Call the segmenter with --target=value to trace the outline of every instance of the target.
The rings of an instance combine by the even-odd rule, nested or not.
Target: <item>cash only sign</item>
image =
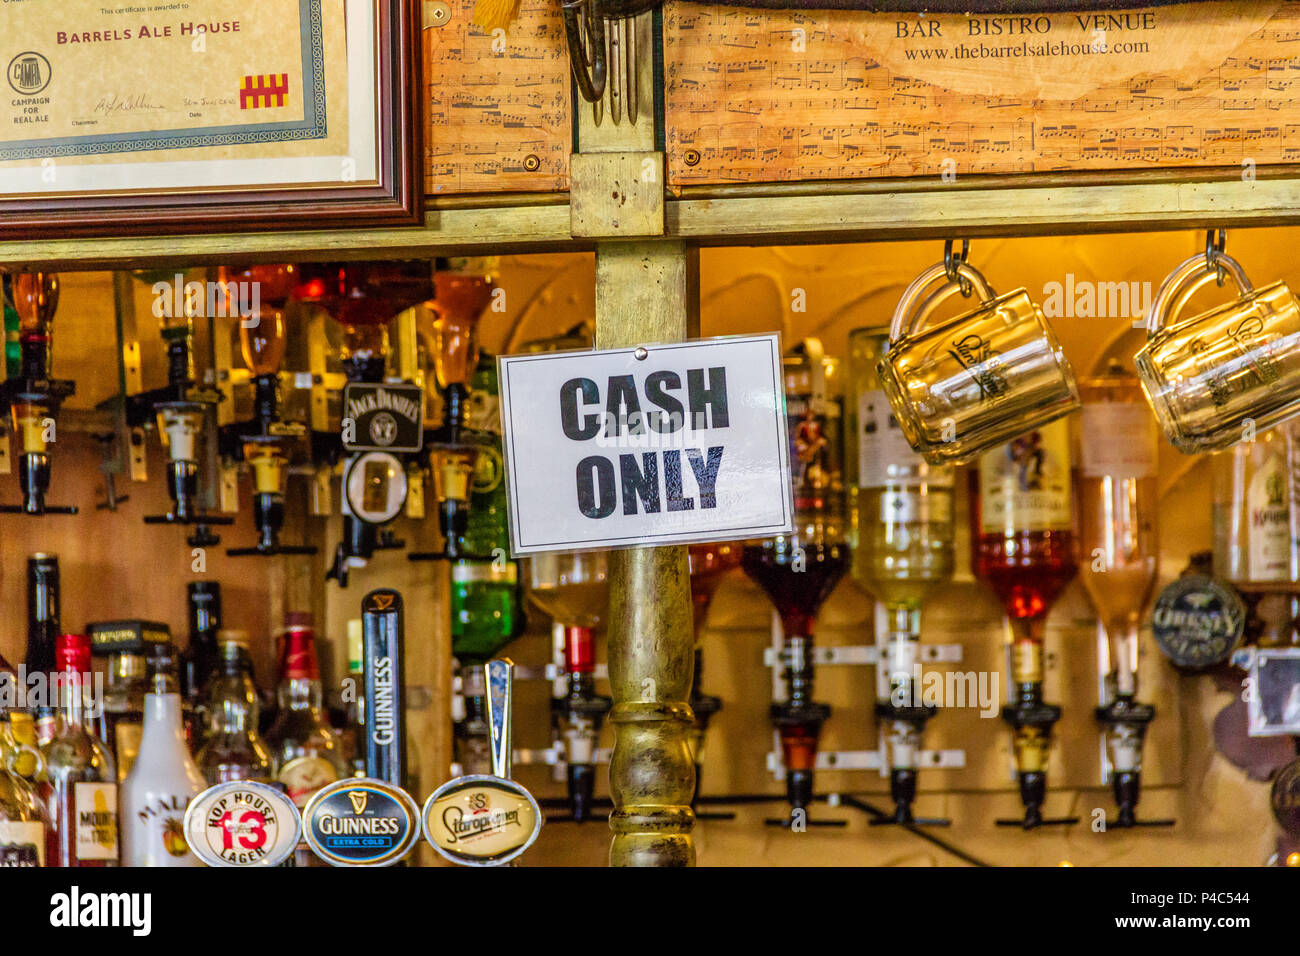
[[[770,334],[596,351],[543,353],[500,357],[499,364],[513,554],[694,543],[789,534],[793,529],[792,495],[779,335]]]

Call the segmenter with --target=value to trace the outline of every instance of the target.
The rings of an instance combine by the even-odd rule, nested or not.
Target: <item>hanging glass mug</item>
[[[1044,425],[1079,408],[1080,401],[1072,369],[1038,305],[1032,301],[1024,287],[999,296],[979,271],[965,261],[967,246],[959,259],[952,256],[950,242],[943,262],[929,268],[914,280],[901,297],[893,317],[887,351],[878,366],[882,386],[905,439],[931,464],[962,463],[1021,434]],[[969,296],[972,291],[979,297],[979,308],[928,329],[923,327],[934,309],[956,293]]]
[[[1207,251],[1185,260],[1165,279],[1151,304],[1147,318],[1148,341],[1134,357],[1141,384],[1165,436],[1175,448],[1185,453],[1220,450],[1300,415],[1300,303],[1284,282],[1278,281],[1256,291],[1238,263],[1222,251],[1222,231],[1217,242],[1207,242]],[[1180,322],[1179,315],[1194,294],[1212,280],[1221,285],[1226,275],[1237,286],[1239,298]]]

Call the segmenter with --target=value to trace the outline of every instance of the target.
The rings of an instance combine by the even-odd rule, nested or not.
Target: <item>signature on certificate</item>
[[[133,112],[164,111],[168,108],[155,102],[149,94],[137,94],[122,96],[115,93],[103,95],[94,108],[93,112],[97,114],[106,114]]]

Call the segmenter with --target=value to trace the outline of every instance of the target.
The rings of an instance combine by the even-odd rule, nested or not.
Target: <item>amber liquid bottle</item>
[[[1052,725],[1060,718],[1060,708],[1043,702],[1043,632],[1048,611],[1075,574],[1069,423],[1060,419],[981,456],[971,475],[972,564],[976,575],[988,585],[1002,603],[1013,630],[1012,657],[1012,699],[1002,712],[1015,734],[1013,741],[1022,798],[1026,811],[1022,826],[1030,828],[1043,824],[1042,807],[1046,792],[1047,757]]]
[[[770,716],[780,738],[791,814],[787,819],[767,821],[773,825],[789,826],[796,822],[832,824],[840,821],[807,821],[806,811],[814,796],[814,774],[821,728],[831,712],[828,705],[814,701],[813,633],[818,611],[850,567],[850,550],[845,539],[842,432],[842,394],[837,363],[822,356],[819,341],[808,339],[784,358],[784,369],[795,513],[794,534],[744,544],[741,561],[742,570],[765,591],[780,617],[784,638],[783,650],[786,699],[772,704]]]

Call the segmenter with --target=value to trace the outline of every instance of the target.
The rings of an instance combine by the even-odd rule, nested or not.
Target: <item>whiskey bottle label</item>
[[[787,418],[793,479],[794,504],[797,511],[814,510],[834,515],[842,513],[841,497],[843,493],[841,407],[838,400],[828,398],[816,409],[808,396],[787,394]]]
[[[1272,456],[1251,478],[1247,491],[1248,529],[1247,573],[1250,581],[1290,580],[1292,575],[1292,550],[1291,517],[1287,491],[1287,470],[1281,456]]]
[[[45,825],[38,821],[24,822],[16,821],[0,822],[0,867],[43,867],[45,863]]]
[[[280,770],[277,780],[284,785],[289,796],[296,806],[303,808],[315,793],[324,787],[338,780],[340,775],[333,764],[325,758],[313,756],[304,756],[290,761]]]
[[[100,782],[74,782],[73,809],[75,824],[75,841],[76,855],[79,860],[118,860],[118,791],[115,784]]]
[[[953,485],[953,468],[945,466],[930,466],[909,445],[892,413],[885,392],[878,390],[868,390],[860,394],[858,400],[858,487],[877,488],[903,483],[916,484],[921,481],[934,487],[949,488]]]
[[[1058,530],[1070,530],[1072,523],[1070,460],[1068,423],[1062,419],[1037,430],[1028,432],[981,457],[979,463],[981,530],[986,533]]]
[[[1085,403],[1081,409],[1081,426],[1080,463],[1082,474],[1088,477],[1142,478],[1154,476],[1157,471],[1158,437],[1155,419],[1146,405],[1126,402]]]

